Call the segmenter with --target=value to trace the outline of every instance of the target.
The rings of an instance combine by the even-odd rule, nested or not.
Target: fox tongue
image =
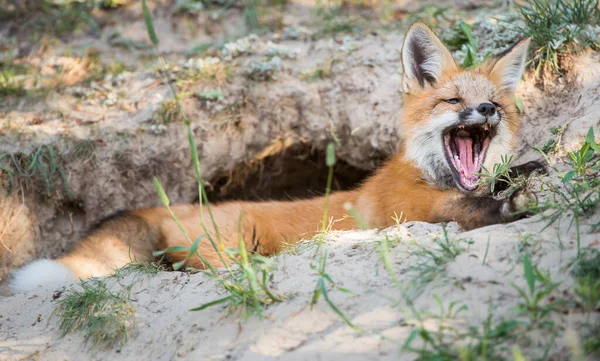
[[[472,138],[468,137],[456,137],[455,139],[457,151],[459,159],[458,160],[461,166],[463,175],[467,178],[473,178],[472,172],[478,172],[478,166],[475,162],[473,154],[473,142]]]

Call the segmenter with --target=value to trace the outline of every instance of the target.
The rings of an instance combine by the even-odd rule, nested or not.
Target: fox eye
[[[452,98],[450,99],[443,100],[447,103],[452,104],[457,104],[461,101],[460,100],[459,98]]]

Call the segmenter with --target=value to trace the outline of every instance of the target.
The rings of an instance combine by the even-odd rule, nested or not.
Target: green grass
[[[311,268],[317,272],[317,279],[315,288],[310,303],[312,309],[322,296],[333,312],[337,314],[340,319],[350,327],[358,331],[362,331],[362,328],[356,326],[350,320],[333,302],[330,297],[330,291],[334,290],[349,294],[351,294],[351,291],[338,285],[327,272],[326,269],[328,254],[327,246],[325,243],[325,237],[330,230],[334,220],[328,216],[329,206],[329,201],[333,176],[333,170],[336,162],[335,147],[335,143],[329,143],[327,148],[326,157],[326,164],[328,168],[328,174],[325,195],[324,199],[323,214],[321,225],[321,231],[314,239],[317,245],[315,256],[317,264],[311,263]]]
[[[112,291],[104,279],[90,279],[81,282],[72,288],[64,292],[57,302],[55,312],[60,319],[60,328],[63,337],[67,334],[73,332],[81,332],[86,342],[96,346],[112,347],[117,345],[121,346],[125,344],[131,331],[136,328],[135,313],[129,299],[129,288],[120,292]]]
[[[491,299],[488,303],[488,314],[483,322],[472,322],[467,306],[454,301],[450,302],[440,297],[433,296],[440,309],[437,313],[418,311],[420,293],[412,291],[415,287],[419,289],[432,279],[429,275],[436,276],[445,265],[462,252],[445,234],[437,239],[438,248],[429,247],[411,254],[429,259],[413,281],[400,281],[393,267],[390,255],[390,247],[393,241],[387,238],[380,242],[379,252],[384,268],[401,299],[392,301],[403,315],[402,327],[412,327],[402,347],[402,351],[413,353],[420,361],[491,360],[498,361],[525,360],[522,353],[536,355],[532,360],[549,360],[551,349],[560,333],[558,324],[554,324],[552,314],[566,314],[574,304],[569,300],[562,298],[563,294],[557,291],[558,284],[551,280],[549,273],[542,271],[534,265],[528,253],[522,255],[523,273],[526,287],[513,286],[517,291],[518,297],[511,312],[498,315]],[[600,271],[596,262],[597,253],[592,251],[586,258],[580,258],[571,272],[575,275],[592,275]],[[588,283],[575,289],[575,293],[586,299],[586,305],[596,304],[596,291],[587,288]],[[599,347],[592,336],[583,343],[587,354]]]
[[[589,276],[585,277],[577,277],[577,283],[574,289],[574,292],[577,298],[578,303],[582,306],[583,310],[587,312],[595,312],[599,309],[600,305],[600,280]]]
[[[570,272],[575,277],[590,277],[596,279],[600,279],[600,251],[593,248],[586,248],[581,254],[576,261],[573,266]]]
[[[335,64],[340,61],[339,55],[334,55],[331,57],[326,59],[321,63],[313,68],[305,72],[300,75],[301,79],[305,80],[310,82],[324,79],[331,78],[333,74],[332,69]]]
[[[19,19],[23,20],[19,26],[29,29],[34,38],[39,38],[43,36],[50,35],[60,36],[82,30],[89,29],[94,30],[98,28],[98,24],[91,14],[96,5],[94,0],[84,0],[82,1],[70,0],[60,2],[47,0],[29,1],[18,7],[14,11],[4,13],[2,17],[5,19]]]
[[[501,162],[494,164],[491,170],[488,170],[482,163],[480,173],[474,173],[480,177],[478,184],[489,184],[491,192],[493,193],[497,184],[501,183],[505,183],[510,186],[516,186],[515,180],[511,177],[510,172],[510,166],[513,160],[513,156],[501,155]]]
[[[9,63],[7,64],[0,64],[0,97],[11,96],[20,96],[25,95],[26,91],[23,84],[23,77],[27,72],[27,68],[23,66],[14,65]]]
[[[53,146],[41,145],[29,154],[19,153],[0,153],[0,171],[6,175],[10,183],[9,192],[13,192],[18,182],[21,187],[32,182],[39,189],[44,196],[51,197],[58,190],[57,181],[61,181],[65,192],[68,196],[70,192],[66,176],[63,165],[63,157]]]
[[[195,86],[199,83],[207,83],[213,86],[221,87],[223,85],[230,82],[233,75],[232,70],[230,65],[222,62],[211,63],[206,60],[199,69],[191,69],[187,70],[178,78],[176,82],[180,92],[186,92],[193,86]]]
[[[563,135],[566,127],[564,126],[559,126],[549,129],[552,136],[549,140],[540,147],[533,148],[542,154],[551,155],[555,154],[559,150]]]
[[[150,262],[132,261],[114,271],[114,277],[121,278],[127,275],[131,274],[154,275],[164,271],[168,270],[167,266],[159,262]]]
[[[205,91],[196,93],[196,96],[200,99],[206,101],[213,101],[223,99],[224,97],[223,93],[220,91],[215,90],[211,90],[209,91]]]
[[[419,245],[418,249],[410,252],[410,256],[418,259],[417,264],[409,268],[414,273],[413,282],[411,282],[411,292],[414,292],[413,298],[418,297],[424,285],[431,282],[444,272],[447,265],[455,259],[455,258],[466,250],[465,245],[471,243],[471,240],[453,239],[449,238],[445,224],[442,224],[442,235],[434,238],[432,245]]]
[[[581,222],[596,212],[600,203],[600,144],[596,143],[593,129],[590,128],[584,141],[579,149],[568,153],[567,169],[562,171],[553,166],[554,170],[562,175],[561,186],[555,185],[548,181],[538,180],[547,193],[545,199],[533,207],[532,211],[541,214],[548,222],[548,226],[564,216],[570,217],[569,227],[575,226],[577,234],[577,244],[578,254],[580,254]],[[589,232],[600,230],[600,223],[589,224]],[[541,152],[547,160],[549,156]]]
[[[556,136],[551,143],[547,143],[543,146],[535,148],[546,160],[548,164],[556,173],[561,175],[560,185],[556,185],[546,178],[541,177],[517,178],[511,178],[509,165],[512,158],[503,157],[501,163],[495,165],[491,171],[484,167],[480,175],[483,182],[491,182],[492,186],[500,181],[508,184],[510,190],[520,189],[527,184],[539,184],[543,192],[544,197],[540,202],[531,205],[527,211],[540,215],[547,223],[546,227],[561,219],[570,218],[569,228],[574,226],[576,231],[578,256],[581,251],[581,241],[582,223],[596,212],[600,204],[600,144],[596,142],[593,128],[590,128],[584,140],[578,149],[567,153],[566,169],[560,169],[550,161],[550,154],[545,152],[546,149],[552,153],[558,152],[564,130],[564,126],[551,129],[552,134]],[[588,224],[589,232],[594,232],[600,230],[600,222]]]
[[[494,306],[490,299],[487,317],[482,324],[474,324],[464,317],[464,312],[468,312],[468,307],[455,302],[446,303],[439,297],[434,297],[439,307],[439,314],[418,312],[415,306],[416,300],[405,293],[406,287],[396,281],[395,282],[402,295],[412,318],[405,323],[414,327],[408,336],[402,349],[416,354],[418,360],[426,361],[451,360],[490,360],[507,361],[512,359],[508,356],[508,350],[521,350],[520,346],[528,347],[533,345],[528,340],[528,334],[541,332],[546,335],[544,356],[540,360],[545,360],[557,334],[553,323],[547,320],[547,316],[553,312],[561,311],[566,302],[560,299],[550,300],[549,295],[558,286],[550,281],[550,277],[532,265],[529,256],[524,256],[524,273],[527,285],[527,291],[515,286],[522,300],[515,308],[516,314],[512,317],[504,315],[500,320],[494,313]],[[385,267],[394,280],[395,276],[393,269]],[[521,320],[520,315],[528,318],[529,322]],[[463,312],[463,319],[457,317]],[[463,326],[463,320],[468,324]],[[431,325],[432,320],[436,326]]]
[[[68,155],[69,160],[81,159],[84,163],[91,162],[92,165],[95,166],[97,161],[96,154],[96,150],[98,145],[96,141],[87,139],[79,141],[73,146],[72,150]]]
[[[361,30],[360,24],[355,18],[331,16],[333,17],[326,17],[323,25],[319,29],[315,35],[316,38],[322,37],[331,36],[342,33],[354,33]]]
[[[552,75],[564,73],[563,57],[589,48],[597,50],[600,45],[600,40],[592,27],[600,25],[600,11],[598,7],[598,0],[530,0],[526,6],[521,7],[520,11],[524,24],[519,30],[526,37],[531,37],[533,54],[530,63],[537,78],[549,77],[550,81]]]
[[[229,249],[223,252],[218,244],[221,244],[218,228],[214,221],[201,178],[198,178],[201,199],[204,203],[212,221],[216,235],[216,239],[211,236],[204,222],[204,218],[200,214],[200,222],[206,233],[192,241],[185,229],[171,210],[169,200],[159,181],[156,177],[154,182],[162,203],[170,212],[172,217],[190,244],[190,246],[175,246],[153,253],[157,257],[176,252],[187,252],[186,258],[173,264],[175,270],[181,269],[187,260],[196,256],[201,260],[207,270],[207,274],[216,281],[219,286],[226,292],[226,296],[192,309],[192,311],[199,311],[220,304],[227,304],[229,312],[238,310],[243,319],[253,315],[262,317],[267,306],[275,302],[281,302],[285,296],[270,288],[269,284],[272,279],[272,271],[271,260],[262,256],[248,253],[245,247],[245,243],[241,235],[241,221],[244,214],[240,214],[239,227],[239,240],[237,249]],[[225,266],[224,272],[220,272],[198,252],[198,246],[204,238],[208,239],[217,255]],[[192,150],[192,155],[196,170],[199,176],[199,163],[195,145],[188,121],[188,136]]]
[[[551,293],[557,288],[559,284],[552,282],[549,273],[544,273],[536,267],[532,265],[530,255],[526,254],[523,258],[524,274],[527,284],[527,289],[524,289],[512,282],[512,287],[517,291],[523,301],[517,305],[516,309],[519,314],[528,316],[530,321],[530,327],[536,326],[545,320],[550,313],[558,311],[564,304],[563,300],[548,301]],[[552,321],[547,321],[543,326],[553,326]]]
[[[181,121],[181,116],[178,108],[176,102],[172,99],[167,99],[162,102],[160,108],[156,114],[154,115],[156,124],[165,124],[177,122]]]
[[[479,52],[477,42],[472,33],[472,27],[464,21],[460,20],[448,31],[444,32],[444,41],[450,50],[461,50],[465,55],[461,65],[463,68],[470,69],[480,64],[491,55],[489,52],[482,57],[478,56]]]
[[[56,66],[56,71],[52,74],[45,74],[43,66],[35,62],[30,62],[27,57],[18,59],[6,59],[0,66],[0,97],[11,97],[32,98],[43,97],[62,90],[66,87],[65,83],[73,85],[78,84],[84,84],[89,86],[91,81],[103,81],[107,75],[116,76],[129,69],[124,63],[118,61],[105,65],[101,62],[100,53],[92,48],[88,48],[80,57],[72,55],[70,51],[64,50],[64,56],[71,58],[72,64],[78,64],[82,71],[72,76],[69,73],[69,65]]]
[[[576,278],[576,285],[574,290],[577,300],[584,310],[590,312],[596,311],[600,306],[600,251],[593,248],[585,248],[581,253],[580,257],[576,259],[570,271],[571,275]]]

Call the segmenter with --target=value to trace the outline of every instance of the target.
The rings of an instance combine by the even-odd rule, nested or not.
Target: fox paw
[[[522,175],[527,177],[534,173],[543,174],[548,174],[548,170],[546,165],[539,161],[531,161],[521,165],[510,168],[510,173],[512,177],[517,177]]]
[[[535,173],[542,175],[547,175],[548,173],[547,167],[544,163],[537,161],[531,161],[521,165],[510,168],[509,174],[511,179],[515,179],[521,177],[526,178]],[[498,196],[509,189],[511,183],[504,178],[499,180],[494,183],[494,191],[491,193],[495,196]]]
[[[514,193],[507,199],[503,202],[501,207],[501,211],[502,218],[506,221],[511,221],[523,218],[531,215],[531,206],[537,203],[537,198],[534,193],[524,189],[518,191]]]

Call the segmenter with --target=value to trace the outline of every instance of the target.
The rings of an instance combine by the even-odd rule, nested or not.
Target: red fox
[[[393,214],[402,214],[407,221],[455,221],[465,229],[514,220],[523,216],[513,214],[531,201],[527,193],[518,193],[508,199],[497,199],[479,185],[481,163],[489,169],[516,146],[519,121],[514,92],[524,70],[529,39],[522,40],[499,55],[491,57],[475,69],[461,69],[443,44],[425,24],[415,22],[407,32],[402,51],[404,100],[403,123],[404,134],[401,150],[357,189],[333,193],[329,201],[329,213],[333,230],[357,229],[355,220],[347,215],[344,205],[349,202],[371,227],[387,227],[394,224]],[[85,237],[64,257],[54,260],[38,260],[13,273],[10,284],[13,291],[22,292],[41,286],[56,286],[66,281],[110,274],[133,259],[140,261],[154,261],[153,252],[177,245],[190,245],[188,241],[165,208],[153,208],[132,211],[105,221]],[[229,202],[211,207],[223,248],[236,248],[240,233],[248,250],[263,255],[274,255],[285,245],[310,238],[317,233],[323,212],[324,198],[305,200],[257,202]],[[195,239],[205,233],[200,221],[199,205],[177,205],[172,210],[191,239]],[[215,267],[223,265],[209,242],[201,242],[198,251]],[[540,167],[529,163],[511,170],[518,173],[528,173]],[[200,269],[206,268],[198,256],[186,260],[186,265]],[[168,260],[174,262],[185,259],[186,252],[168,254]],[[210,222],[205,222],[209,234],[216,239],[216,231]],[[237,226],[242,213],[241,229]]]

